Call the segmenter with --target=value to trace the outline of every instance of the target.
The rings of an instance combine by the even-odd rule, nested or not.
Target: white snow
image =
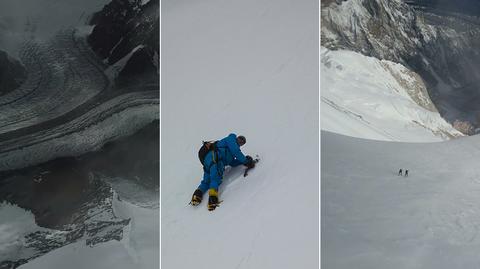
[[[209,0],[205,1],[162,1],[162,23],[161,166],[161,210],[162,247],[161,262],[162,268],[259,268],[266,269],[291,268],[319,268],[318,215],[318,162],[318,38],[318,2],[303,0],[256,1],[233,1]],[[262,160],[245,180],[242,175],[243,168],[229,170],[220,189],[221,206],[213,212],[207,211],[206,202],[195,208],[187,205],[202,176],[202,168],[196,156],[202,140],[223,138],[231,132],[246,135],[247,143],[241,150],[250,155],[259,154]]]
[[[144,269],[159,268],[159,211],[158,207],[150,208],[143,208],[125,201],[118,200],[116,195],[114,201],[114,211],[117,216],[121,218],[130,218],[130,224],[124,228],[123,240],[119,241],[114,240],[99,244],[89,248],[83,240],[68,245],[50,252],[19,267],[20,269],[63,268],[78,269],[101,268],[108,268],[129,269],[133,268]]]
[[[11,260],[16,260],[24,258],[28,258],[33,250],[31,250],[25,247],[25,236],[36,231],[40,231],[47,230],[36,225],[33,214],[17,206],[3,202],[0,206],[0,261]]]
[[[429,98],[424,85],[420,77],[400,64],[365,56],[355,52],[342,50],[334,51],[321,47],[321,61],[320,65],[321,79],[321,129],[351,136],[379,140],[413,142],[429,142],[446,140],[452,137],[463,135],[456,130],[439,115]]]
[[[322,189],[321,203],[322,207],[322,268],[436,268],[477,268],[479,264],[478,253],[480,249],[480,239],[479,235],[480,219],[478,208],[480,188],[480,170],[477,162],[480,157],[479,136],[457,139],[439,143],[397,143],[366,140],[344,136],[322,131],[321,153],[322,157],[321,169]],[[397,172],[401,168],[409,170],[409,177],[398,177]]]

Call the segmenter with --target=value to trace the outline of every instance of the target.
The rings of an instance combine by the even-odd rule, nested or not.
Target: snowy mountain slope
[[[0,206],[0,229],[16,226],[15,233],[6,232],[0,254],[0,268],[15,268],[23,264],[27,268],[64,268],[66,263],[73,260],[78,261],[69,268],[158,268],[159,264],[159,188],[158,160],[159,148],[159,126],[158,121],[132,136],[110,143],[98,151],[83,155],[78,158],[62,158],[36,166],[9,173],[2,173],[0,177],[0,201],[6,201],[28,211],[18,210],[19,214],[10,214]],[[28,219],[33,217],[36,224],[33,230],[27,225],[15,225],[20,222],[28,225]],[[103,259],[97,259],[98,255],[102,255]]]
[[[203,2],[191,1],[162,1],[162,42],[161,170],[162,268],[318,268],[318,77],[317,9],[315,1],[228,1],[211,0]],[[187,205],[202,176],[202,168],[196,156],[202,140],[223,138],[231,132],[246,135],[247,143],[241,151],[249,155],[259,154],[262,160],[245,180],[241,174],[242,167],[228,172],[220,189],[220,199],[225,200],[215,212],[208,212],[204,202],[197,209]]]
[[[477,106],[480,95],[478,88],[480,77],[480,56],[476,49],[480,43],[480,21],[476,17],[450,12],[440,12],[434,8],[418,8],[414,1],[408,1],[412,6],[407,5],[404,1],[396,0],[349,0],[345,1],[331,1],[323,6],[321,13],[322,23],[321,27],[322,45],[332,50],[343,49],[355,51],[365,55],[402,64],[422,77],[433,102],[440,113],[448,122],[453,123],[457,120],[467,121],[475,127],[480,124],[477,118],[480,113]]]
[[[8,234],[1,237],[9,243],[0,247],[0,268],[93,268],[158,268],[159,246],[158,173],[150,171],[152,162],[156,172],[158,165],[158,131],[140,142],[131,135],[139,131],[152,132],[151,123],[158,126],[159,110],[158,71],[151,76],[152,80],[141,84],[135,81],[119,89],[105,74],[105,65],[95,54],[86,41],[86,36],[91,33],[92,27],[84,26],[93,11],[98,11],[108,1],[98,0],[77,1],[39,0],[16,1],[6,0],[0,2],[0,47],[21,60],[26,69],[27,79],[18,87],[0,97],[0,228]],[[131,73],[140,76],[140,69],[134,68],[142,63],[142,56],[125,59]],[[158,40],[158,31],[152,30],[149,34],[141,35],[140,39]],[[128,136],[127,145],[119,146],[119,139]],[[158,52],[152,57],[157,63],[152,63],[155,72],[158,64]],[[150,8],[151,13],[159,14],[157,8]],[[150,21],[154,24],[159,21],[153,16]],[[113,172],[108,177],[101,172]],[[15,209],[15,205],[27,210]],[[3,202],[15,204],[4,206]],[[101,22],[108,24],[108,19]]]
[[[478,252],[480,248],[478,204],[480,188],[480,170],[477,163],[480,157],[479,136],[457,139],[439,143],[399,143],[383,142],[359,139],[326,132],[321,133],[322,222],[321,226],[322,238],[322,268],[475,268],[479,266]],[[398,177],[397,172],[401,168],[409,170],[409,177]]]
[[[50,252],[45,255],[19,267],[23,269],[32,268],[32,269],[47,268],[69,268],[76,269],[99,268],[140,268],[144,269],[159,268],[158,252],[159,250],[159,212],[158,208],[144,208],[119,199],[117,195],[113,201],[114,205],[114,209],[116,216],[130,220],[130,224],[123,228],[123,235],[121,241],[113,240],[104,242],[94,246],[88,246],[85,240],[81,240]]]
[[[334,51],[321,47],[321,129],[351,136],[380,140],[414,142],[440,141],[463,135],[441,117],[435,108],[429,97],[422,79],[415,73],[409,70],[400,64],[365,56],[354,52],[342,50]]]

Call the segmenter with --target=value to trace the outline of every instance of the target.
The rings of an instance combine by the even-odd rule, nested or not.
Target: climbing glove
[[[249,168],[254,168],[255,166],[255,162],[254,162],[252,157],[247,155],[246,158],[247,162],[246,160],[245,166],[247,166]]]

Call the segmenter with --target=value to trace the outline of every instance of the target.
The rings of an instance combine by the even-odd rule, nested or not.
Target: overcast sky
[[[83,24],[88,17],[94,12],[101,10],[104,5],[111,0],[12,0],[0,0],[0,50],[4,50],[16,57],[18,52],[18,48],[25,38],[33,36],[38,39],[47,39],[59,30],[69,26]]]

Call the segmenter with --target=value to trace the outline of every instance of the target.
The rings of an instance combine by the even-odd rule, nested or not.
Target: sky
[[[82,1],[74,0],[0,0],[0,49],[5,51],[17,58],[18,48],[24,42],[25,38],[34,38],[42,40],[48,39],[60,29],[84,24],[88,21],[88,17],[96,11],[100,11],[110,0],[86,0]]]

